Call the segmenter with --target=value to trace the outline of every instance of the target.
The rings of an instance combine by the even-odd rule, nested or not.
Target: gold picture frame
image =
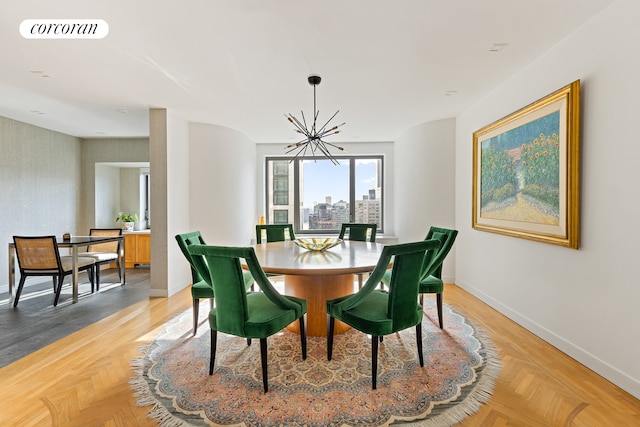
[[[473,168],[472,225],[474,229],[577,249],[579,245],[579,179],[580,79],[521,109],[473,133]]]

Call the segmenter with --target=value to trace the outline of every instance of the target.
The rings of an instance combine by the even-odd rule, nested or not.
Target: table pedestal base
[[[327,326],[326,303],[327,300],[354,293],[354,274],[345,274],[343,275],[300,275],[296,276],[290,275],[285,276],[285,294],[307,299],[307,315],[306,324],[308,336],[327,336]],[[337,320],[335,321],[334,333],[337,334],[347,331],[351,327]],[[286,328],[292,332],[299,333],[299,322],[296,321]]]

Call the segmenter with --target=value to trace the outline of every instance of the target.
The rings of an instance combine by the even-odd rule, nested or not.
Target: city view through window
[[[339,230],[342,222],[374,223],[378,224],[378,229],[382,231],[382,156],[373,157],[340,157],[340,165],[335,165],[329,160],[320,159],[289,162],[289,160],[277,159],[267,159],[268,181],[267,185],[268,217],[269,223],[294,223],[298,232],[312,232],[322,230]],[[299,200],[299,209],[295,207],[294,196]],[[297,217],[300,221],[292,221]]]

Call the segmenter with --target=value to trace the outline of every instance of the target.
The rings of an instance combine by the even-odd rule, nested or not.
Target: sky
[[[307,160],[303,161],[304,173],[304,193],[303,200],[305,208],[313,208],[315,203],[324,203],[327,195],[332,197],[332,203],[336,203],[340,200],[349,201],[349,168],[348,161],[342,160],[340,165],[335,165],[329,160],[322,160],[318,159],[317,161]],[[368,190],[376,188],[376,159],[366,160],[368,159],[360,160],[356,163],[356,200],[361,200],[363,195],[368,195]]]

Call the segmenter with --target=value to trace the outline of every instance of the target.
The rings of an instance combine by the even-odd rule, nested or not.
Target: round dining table
[[[266,274],[284,275],[285,294],[307,299],[307,336],[327,336],[326,300],[354,293],[355,274],[371,272],[377,264],[384,245],[377,243],[345,240],[338,245],[323,251],[311,251],[298,246],[292,241],[263,243],[254,245],[255,253]],[[348,325],[336,320],[335,333],[342,333],[349,329]],[[299,323],[295,322],[287,327],[292,332],[299,333]]]

